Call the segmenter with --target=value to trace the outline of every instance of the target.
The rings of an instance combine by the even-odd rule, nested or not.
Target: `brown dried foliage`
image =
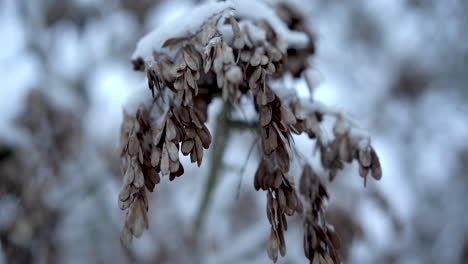
[[[297,194],[294,179],[289,173],[294,149],[291,135],[305,133],[311,138],[316,138],[321,154],[323,167],[328,170],[331,180],[343,166],[343,162],[359,161],[361,174],[364,178],[370,171],[375,179],[381,179],[380,163],[369,141],[354,134],[349,123],[339,115],[327,111],[313,110],[297,98],[282,98],[281,94],[270,87],[269,80],[282,78],[287,72],[298,78],[309,66],[306,58],[315,52],[314,35],[305,26],[304,19],[296,12],[283,6],[279,10],[281,17],[291,29],[302,31],[309,39],[309,45],[303,48],[285,47],[284,39],[265,21],[247,21],[266,32],[266,40],[258,41],[247,26],[240,28],[238,21],[247,19],[233,16],[223,17],[218,13],[206,21],[198,33],[166,40],[162,46],[177,52],[172,56],[155,51],[150,63],[140,58],[133,61],[134,69],[146,71],[148,86],[152,93],[153,101],[150,105],[141,105],[135,113],[126,113],[121,131],[123,187],[119,197],[119,208],[128,211],[122,239],[128,244],[133,236],[139,237],[148,226],[148,204],[147,191],[152,192],[160,180],[160,175],[168,175],[171,181],[185,172],[179,160],[179,151],[184,155],[190,155],[191,162],[201,165],[205,150],[211,145],[211,133],[205,125],[208,105],[213,97],[221,95],[226,103],[236,104],[242,96],[250,96],[258,113],[258,128],[260,133],[261,159],[255,175],[254,186],[256,190],[263,189],[267,195],[267,217],[272,229],[267,248],[268,256],[276,263],[279,253],[282,257],[287,253],[284,233],[288,227],[286,215],[302,214],[305,206],[304,250],[311,263],[338,263],[339,238],[324,218],[324,200],[328,198],[327,190],[309,165],[305,165],[299,188],[306,202],[306,207]],[[322,139],[322,131],[320,124],[324,115],[336,116],[334,140],[329,142]],[[231,26],[233,38],[228,42],[218,29],[218,25],[223,23]]]
[[[340,241],[332,226],[327,223],[325,217],[325,209],[324,202],[329,196],[324,185],[320,181],[319,177],[315,173],[310,165],[305,165],[300,180],[300,191],[306,200],[308,205],[304,225],[304,253],[311,263],[319,263],[323,264],[334,263],[340,263],[337,251],[340,247]]]
[[[7,263],[31,263],[35,262],[54,263],[60,263],[59,245],[57,239],[64,213],[61,203],[50,204],[50,191],[61,186],[66,178],[63,171],[67,161],[75,156],[78,152],[81,139],[81,119],[79,115],[69,109],[65,109],[52,100],[43,89],[31,89],[27,95],[23,109],[16,118],[17,130],[28,144],[4,144],[0,141],[0,200],[6,200],[10,199],[15,201],[15,209],[0,226],[0,241],[3,255]],[[2,206],[2,210],[9,211]]]

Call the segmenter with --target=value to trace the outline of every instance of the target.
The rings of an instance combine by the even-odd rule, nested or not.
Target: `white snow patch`
[[[299,48],[304,47],[308,44],[308,36],[304,33],[295,31],[291,31],[287,26],[276,14],[273,8],[272,8],[265,3],[260,1],[244,0],[233,0],[235,7],[235,14],[241,17],[249,18],[257,20],[266,20],[272,26],[276,33],[280,35],[286,46],[285,48],[290,46]]]
[[[252,23],[251,21],[247,20],[246,21],[242,21],[239,23],[239,27],[245,31],[249,31],[249,35],[254,43],[256,43],[267,40],[266,39],[266,31]]]
[[[207,19],[217,14],[234,7],[232,2],[227,1],[225,2],[213,2],[202,5],[191,10],[187,13],[185,13],[175,19],[169,20],[163,25],[157,28],[142,38],[138,43],[135,51],[132,56],[133,59],[140,57],[146,60],[151,60],[151,55],[153,51],[161,51],[163,50],[162,46],[166,40],[196,33]]]
[[[255,21],[265,20],[272,26],[274,30],[281,38],[284,44],[283,51],[290,47],[294,47],[301,48],[306,46],[309,40],[305,33],[290,30],[287,26],[276,14],[273,8],[269,7],[266,3],[260,1],[242,0],[232,0],[234,1],[216,2],[209,2],[203,5],[199,6],[172,19],[168,19],[164,24],[143,37],[137,44],[137,46],[132,56],[133,59],[140,57],[147,61],[151,61],[153,51],[170,53],[168,49],[162,47],[165,41],[172,38],[183,37],[187,35],[192,35],[198,32],[205,21],[217,14],[224,15],[230,15],[234,14],[240,17],[251,19]],[[265,32],[250,24],[248,26],[253,38],[257,40],[265,39]]]

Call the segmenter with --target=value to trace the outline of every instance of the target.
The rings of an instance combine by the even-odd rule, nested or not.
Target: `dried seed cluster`
[[[140,105],[136,113],[135,117],[125,114],[121,132],[122,158],[123,187],[119,195],[119,207],[123,210],[128,209],[124,230],[122,237],[123,241],[128,244],[134,236],[139,237],[148,226],[148,200],[146,195],[147,191],[152,192],[156,184],[160,183],[160,176],[168,175],[171,181],[180,176],[184,173],[184,169],[179,160],[179,150],[185,155],[190,155],[191,161],[201,165],[204,149],[208,148],[211,143],[211,135],[204,123],[206,122],[206,107],[199,103],[191,106],[181,105],[172,109],[163,110],[152,108],[153,114],[144,104]],[[154,111],[159,118],[153,118]]]
[[[304,226],[304,253],[311,263],[318,263],[322,264],[335,263],[340,263],[337,251],[340,247],[340,242],[338,236],[333,229],[334,228],[327,223],[325,217],[325,209],[324,202],[329,196],[324,185],[320,181],[319,177],[316,175],[311,166],[305,164],[300,181],[300,191],[307,203]]]
[[[329,177],[332,181],[340,169],[343,169],[343,162],[351,163],[353,160],[357,160],[359,164],[359,175],[364,178],[364,184],[366,185],[368,175],[370,170],[373,179],[380,180],[382,176],[382,171],[379,159],[375,151],[371,145],[369,139],[358,134],[354,133],[350,124],[339,114],[335,123],[333,130],[334,136],[334,140],[327,143],[319,142],[320,149],[322,154],[321,161],[323,167],[329,170]]]
[[[3,216],[0,228],[0,236],[2,256],[6,263],[58,262],[59,256],[58,252],[59,244],[58,236],[64,214],[63,205],[68,205],[75,200],[54,201],[51,205],[51,198],[59,196],[49,194],[63,187],[63,183],[69,179],[65,175],[68,171],[64,168],[68,167],[70,159],[74,158],[81,152],[79,147],[82,137],[82,120],[77,111],[58,105],[49,95],[46,89],[33,89],[28,92],[24,102],[24,106],[14,120],[21,134],[22,140],[28,144],[10,144],[0,141],[0,200],[2,204],[1,212]],[[4,207],[14,200],[14,210],[9,210]]]
[[[134,113],[125,114],[121,135],[124,186],[119,196],[120,209],[128,211],[123,236],[124,242],[128,243],[133,236],[139,236],[148,226],[148,206],[147,191],[152,191],[160,181],[160,175],[168,175],[171,181],[185,172],[179,160],[179,150],[184,155],[190,155],[191,162],[202,163],[204,150],[210,147],[211,135],[205,124],[207,117],[207,108],[213,97],[220,95],[226,103],[237,104],[242,96],[250,97],[258,114],[258,127],[260,136],[261,158],[254,179],[254,189],[267,191],[267,216],[271,229],[267,250],[269,257],[276,263],[279,254],[283,256],[287,253],[284,234],[288,226],[286,215],[290,216],[304,211],[303,203],[297,193],[293,177],[289,173],[294,151],[292,135],[305,133],[311,138],[317,138],[323,165],[334,177],[345,161],[359,160],[362,176],[370,170],[375,179],[381,178],[380,163],[368,139],[354,135],[351,126],[341,129],[346,120],[337,118],[334,141],[323,141],[320,123],[325,115],[334,114],[322,108],[309,107],[314,102],[303,102],[296,96],[287,99],[281,90],[271,88],[270,81],[288,74],[299,77],[308,66],[307,57],[314,53],[314,38],[299,14],[282,5],[278,8],[283,21],[248,15],[231,10],[216,12],[203,19],[198,30],[163,40],[161,46],[154,49],[148,58],[137,57],[133,62],[134,68],[146,72],[149,88],[152,94],[152,102],[140,105]],[[325,263],[338,263],[339,259],[336,250],[339,246],[337,236],[323,217],[324,209],[323,200],[329,196],[319,179],[307,164],[301,179],[300,191],[307,203],[304,247],[306,255],[310,260]],[[287,40],[293,33],[304,37],[308,44],[296,46]],[[261,7],[273,12],[272,8],[260,2],[255,2]],[[247,1],[235,0],[239,3],[251,3]],[[290,35],[285,36],[283,31],[288,31]]]
[[[265,87],[264,90],[253,88],[254,94],[256,91],[256,105],[259,109],[259,119],[261,144],[263,151],[263,157],[255,174],[254,185],[257,190],[262,189],[267,191],[267,216],[272,228],[268,248],[268,255],[276,263],[279,251],[283,257],[286,253],[286,249],[283,232],[287,230],[287,223],[285,215],[292,216],[295,212],[302,213],[303,206],[295,191],[294,179],[288,175],[292,153],[290,142],[291,133],[289,127],[295,124],[296,120],[292,112],[286,107],[282,105],[280,100],[269,87]]]

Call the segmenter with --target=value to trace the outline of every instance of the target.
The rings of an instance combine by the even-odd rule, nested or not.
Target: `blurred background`
[[[171,183],[165,177],[150,196],[150,229],[128,249],[122,246],[119,239],[124,213],[118,208],[117,198],[121,183],[118,141],[123,105],[133,90],[145,83],[144,74],[132,70],[130,57],[139,38],[163,22],[191,9],[198,0],[0,0],[0,263],[270,263],[265,250],[270,227],[265,216],[265,194],[253,189],[253,176],[258,163],[256,149],[247,161],[246,157],[256,137],[253,131],[241,128],[230,133],[223,165],[199,230],[194,230],[203,194],[207,192],[206,179],[211,166],[208,159],[199,169],[183,159],[186,174]],[[311,59],[319,84],[314,93],[315,98],[348,114],[363,129],[369,132],[381,160],[384,176],[380,182],[370,181],[365,189],[355,165],[349,166],[332,182],[326,182],[331,195],[328,213],[342,240],[341,254],[345,263],[468,263],[468,88],[468,2],[463,0],[387,0],[367,1],[289,0],[288,3],[304,13],[317,36],[317,54]],[[302,246],[302,218],[290,217],[290,230],[286,233],[287,255],[278,263],[307,263]],[[302,136],[294,139],[302,155],[313,162],[317,160],[313,142]],[[215,102],[210,109],[209,127],[214,129],[214,120],[221,102]],[[304,81],[290,81],[305,95],[307,90]],[[301,169],[293,168],[292,173],[297,180]]]

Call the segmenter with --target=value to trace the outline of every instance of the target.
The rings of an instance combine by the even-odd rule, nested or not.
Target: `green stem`
[[[228,116],[231,108],[228,102],[226,102],[217,117],[216,124],[215,132],[211,146],[212,146],[209,174],[205,184],[202,200],[199,208],[198,213],[195,224],[195,238],[197,237],[202,227],[213,192],[216,185],[219,172],[222,167],[222,160],[226,149],[227,141],[229,137],[229,128],[227,124],[228,120]]]
[[[227,125],[231,128],[239,130],[250,130],[257,131],[258,129],[258,124],[253,122],[244,121],[238,120],[233,120],[229,119],[228,121],[227,119]]]

